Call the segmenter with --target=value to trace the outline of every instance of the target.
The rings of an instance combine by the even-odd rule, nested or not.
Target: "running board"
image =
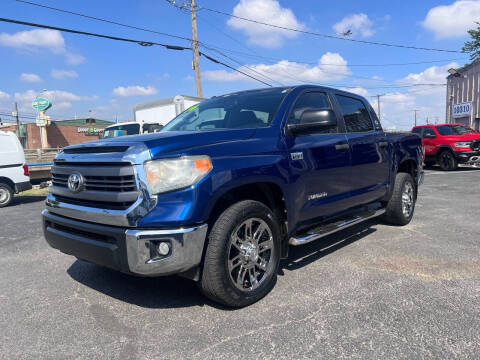
[[[377,209],[379,210],[367,212],[360,215],[357,215],[350,219],[344,219],[318,227],[305,235],[301,237],[291,237],[288,244],[296,246],[305,244],[311,242],[329,235],[352,226],[372,218],[376,217],[385,213],[385,209]]]

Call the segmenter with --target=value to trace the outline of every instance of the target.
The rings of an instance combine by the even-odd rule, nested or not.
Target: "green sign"
[[[49,100],[45,98],[39,97],[40,98],[36,98],[32,103],[32,106],[35,110],[40,111],[44,111],[48,109],[52,106],[52,102]]]

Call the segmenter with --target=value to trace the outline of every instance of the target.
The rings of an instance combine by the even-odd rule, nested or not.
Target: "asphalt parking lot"
[[[0,358],[151,359],[324,358],[480,358],[480,170],[462,169],[452,174],[429,169],[419,195],[414,220],[407,227],[390,227],[375,221],[350,229],[321,241],[293,249],[288,260],[283,262],[276,287],[266,298],[248,308],[231,310],[217,306],[201,296],[193,282],[177,277],[149,279],[132,277],[82,262],[48,247],[42,236],[40,213],[44,203],[42,197],[17,197],[13,206],[0,210]]]

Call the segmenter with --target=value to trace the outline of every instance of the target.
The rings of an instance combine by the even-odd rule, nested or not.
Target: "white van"
[[[0,208],[6,206],[11,202],[14,193],[16,193],[27,190],[32,188],[29,176],[28,167],[26,164],[24,152],[20,142],[15,134],[11,132],[0,131]]]

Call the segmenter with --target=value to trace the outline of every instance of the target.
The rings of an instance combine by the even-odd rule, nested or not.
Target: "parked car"
[[[15,192],[16,193],[33,188],[30,182],[28,167],[26,164],[24,152],[21,144],[16,135],[12,132],[8,132],[0,131],[0,208],[9,205]]]
[[[104,131],[104,138],[118,137],[120,136],[135,135],[159,132],[163,127],[163,125],[156,123],[144,123],[128,122],[120,123],[106,127]]]
[[[383,214],[386,221],[396,225],[407,225],[413,217],[418,187],[423,177],[421,140],[416,134],[385,134],[369,102],[358,95],[325,87],[297,86],[288,88],[272,88],[234,93],[206,100],[190,111],[182,113],[156,134],[105,139],[68,147],[56,157],[52,170],[52,184],[43,213],[44,231],[47,242],[53,247],[81,259],[127,273],[148,276],[179,274],[197,281],[204,294],[217,302],[234,307],[246,306],[265,296],[275,284],[280,259],[288,256],[289,245],[302,245],[363,221]]]
[[[444,170],[447,171],[455,170],[459,163],[474,164],[480,162],[480,134],[471,128],[463,124],[437,124],[433,125],[424,125],[414,127],[411,132],[418,135],[422,138],[422,144],[425,150],[425,165],[430,166],[437,164]]]

